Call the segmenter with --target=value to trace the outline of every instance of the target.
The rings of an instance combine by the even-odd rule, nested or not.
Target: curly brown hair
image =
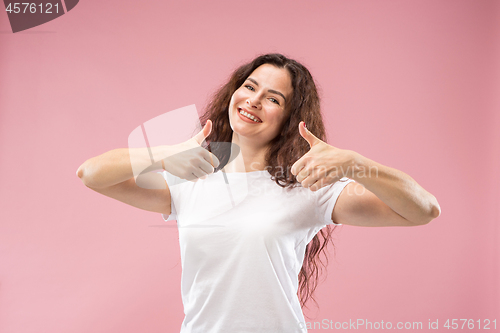
[[[205,109],[200,121],[203,127],[209,118],[212,122],[212,132],[206,139],[208,149],[212,151],[211,143],[231,142],[233,132],[229,122],[228,109],[232,95],[244,82],[255,69],[264,64],[270,64],[287,70],[292,81],[293,95],[289,104],[287,102],[287,111],[288,117],[282,125],[280,134],[270,142],[266,156],[267,168],[273,179],[279,186],[292,188],[299,185],[295,177],[290,171],[292,165],[307,152],[310,148],[306,140],[299,135],[298,128],[300,121],[304,121],[307,125],[308,130],[321,140],[326,141],[325,129],[320,108],[320,100],[314,80],[312,76],[305,66],[281,54],[274,53],[257,56],[254,60],[239,67],[232,73],[227,83],[215,92]],[[303,265],[299,275],[299,290],[298,294],[302,308],[310,298],[317,304],[313,297],[313,293],[317,286],[322,266],[326,267],[319,255],[323,253],[328,264],[328,258],[325,254],[334,226],[330,225],[320,230],[306,247]],[[228,163],[230,152],[222,155],[218,154],[220,164],[216,171],[221,169]]]

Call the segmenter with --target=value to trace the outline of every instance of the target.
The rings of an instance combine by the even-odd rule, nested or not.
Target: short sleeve
[[[173,198],[172,191],[176,182],[176,177],[175,177],[166,171],[165,170],[161,172],[157,172],[162,175],[166,182],[171,194],[171,201],[170,199],[171,205],[171,215],[161,214],[164,221],[170,221],[175,220],[177,219],[177,215],[175,207]]]
[[[350,183],[355,181],[346,177],[343,177],[338,181],[333,184],[319,190],[319,194],[318,203],[319,214],[322,220],[325,225],[333,224],[338,225],[342,225],[339,223],[334,223],[331,218],[332,213],[338,198],[342,192],[345,187]]]

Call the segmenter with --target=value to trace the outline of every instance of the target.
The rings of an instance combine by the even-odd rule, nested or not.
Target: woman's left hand
[[[349,169],[354,167],[355,153],[354,151],[336,148],[315,137],[305,126],[304,122],[299,122],[299,134],[310,144],[310,150],[294,163],[291,169],[292,174],[296,176],[297,181],[301,183],[303,187],[315,191],[323,187],[334,183],[346,175],[350,172],[355,173]]]

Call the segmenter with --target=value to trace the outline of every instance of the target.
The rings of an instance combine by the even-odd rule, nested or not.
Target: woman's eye
[[[249,85],[245,85],[246,88],[253,91],[255,89],[253,87]]]
[[[270,100],[274,103],[278,104],[279,106],[279,101],[274,98],[270,98]]]

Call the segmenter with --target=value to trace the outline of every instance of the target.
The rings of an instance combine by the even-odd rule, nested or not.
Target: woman
[[[325,132],[320,110],[320,104],[313,78],[304,66],[279,54],[266,54],[235,70],[228,82],[213,97],[201,119],[204,128],[191,139],[179,145],[154,147],[149,151],[141,149],[117,149],[86,161],[76,172],[87,186],[98,192],[139,208],[162,213],[165,219],[177,219],[182,263],[182,296],[185,314],[181,332],[307,332],[301,308],[312,295],[318,278],[319,255],[331,239],[331,225],[342,224],[361,226],[412,226],[425,224],[440,215],[438,200],[403,172],[379,164],[353,151],[336,148],[325,143]],[[158,179],[159,174],[145,172],[163,167],[162,178]],[[133,169],[143,171],[135,182]],[[231,149],[218,149],[230,142]],[[208,143],[207,149],[200,147],[204,142]]]

